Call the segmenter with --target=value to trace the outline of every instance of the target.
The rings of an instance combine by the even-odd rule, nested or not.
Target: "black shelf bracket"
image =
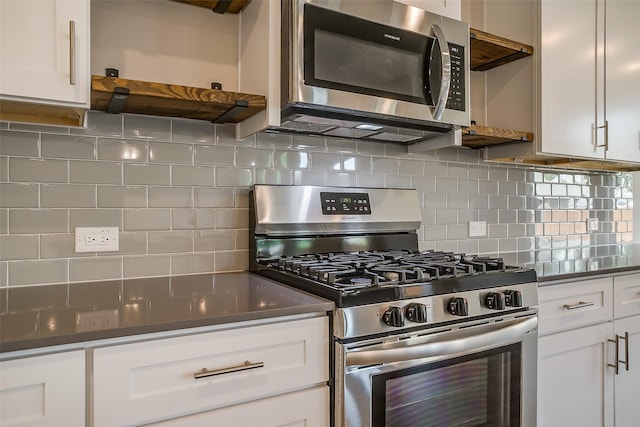
[[[119,77],[119,70],[114,68],[106,68],[105,73],[106,76],[109,77]]]
[[[219,117],[211,122],[217,124],[226,123],[230,121],[237,115],[242,112],[246,111],[249,106],[249,102],[246,100],[236,100],[236,104]]]
[[[106,112],[112,114],[117,114],[121,113],[125,105],[130,93],[130,89],[123,87],[115,87],[113,93],[111,100],[107,108]]]
[[[230,6],[232,2],[232,0],[219,0],[215,7],[212,9],[214,13],[224,14]]]

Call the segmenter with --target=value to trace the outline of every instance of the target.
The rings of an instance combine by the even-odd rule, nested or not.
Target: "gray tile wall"
[[[185,120],[132,115],[113,115],[91,112],[87,129],[0,122],[0,286],[16,286],[244,270],[248,264],[248,187],[254,183],[417,188],[422,206],[423,221],[419,234],[421,248],[488,254],[517,250],[530,252],[532,262],[580,257],[586,247],[631,242],[633,238],[632,183],[630,174],[573,172],[483,163],[478,150],[446,149],[411,155],[400,145],[267,133],[261,133],[241,141],[234,140],[232,127]],[[121,229],[119,253],[74,253],[74,228],[80,226],[116,226]],[[468,239],[468,221],[487,221],[488,237]],[[600,231],[587,231],[587,218],[599,218]]]

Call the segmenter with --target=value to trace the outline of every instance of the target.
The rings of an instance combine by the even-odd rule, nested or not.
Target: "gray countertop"
[[[536,269],[539,283],[573,279],[598,275],[640,271],[640,245],[630,244],[628,245],[614,245],[568,248],[554,248],[506,253],[499,254],[507,264]]]
[[[332,302],[249,273],[210,274],[107,281],[8,288],[0,289],[0,352],[6,352],[141,334],[254,320],[298,314],[332,311],[335,306]],[[76,318],[77,313],[117,310],[117,326],[88,332],[77,331]]]

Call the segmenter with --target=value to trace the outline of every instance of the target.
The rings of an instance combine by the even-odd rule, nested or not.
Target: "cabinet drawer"
[[[99,348],[94,350],[94,427],[136,425],[164,420],[261,398],[299,389],[328,381],[329,332],[328,317],[320,317],[221,331]],[[204,370],[215,375],[194,378]]]
[[[258,426],[263,427],[293,426],[318,427],[326,427],[330,425],[329,418],[329,386],[320,386],[314,388],[272,397],[242,404],[218,409],[157,423],[150,424],[149,427],[209,427],[213,426],[236,427]]]
[[[539,309],[539,334],[543,335],[549,333],[578,327],[602,321],[607,321],[613,317],[613,282],[612,277],[575,282],[539,287],[539,296],[540,300]]]
[[[80,427],[85,425],[85,350],[67,352],[30,357],[0,362],[1,379],[0,384],[0,426],[8,426],[55,427],[59,426]]]
[[[614,277],[614,315],[616,318],[629,316],[631,315],[640,314],[640,274],[632,274],[630,275],[620,276]]]

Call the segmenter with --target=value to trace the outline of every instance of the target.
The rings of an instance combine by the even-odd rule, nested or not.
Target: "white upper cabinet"
[[[1,0],[0,7],[0,97],[3,102],[3,110],[7,111],[12,101],[28,102],[32,104],[46,104],[78,108],[89,108],[89,53],[90,49],[89,30],[89,0]],[[15,120],[15,116],[3,116],[4,119]],[[18,114],[29,114],[19,108]]]
[[[596,0],[587,0],[579,2],[561,1],[541,1],[540,56],[541,151],[545,153],[572,156],[604,158],[604,148],[596,146],[594,128],[596,120],[597,103],[596,90],[597,81],[596,64],[596,4]]]
[[[636,22],[640,12],[640,1],[614,0],[531,0],[512,2],[485,0],[479,3],[484,7],[468,8],[475,17],[482,17],[480,24],[487,31],[527,43],[529,35],[535,52],[530,62],[523,60],[485,73],[486,85],[486,120],[489,126],[534,131],[534,143],[494,145],[485,149],[485,160],[538,164],[550,161],[561,166],[584,168],[618,168],[622,170],[640,168],[640,43],[640,27]]]
[[[548,154],[623,161],[640,161],[640,48],[637,43],[640,33],[636,20],[640,13],[640,2],[620,0],[593,0],[573,1],[541,0],[540,5],[540,78],[541,152]]]
[[[640,16],[640,1],[616,0],[606,0],[606,73],[605,86],[606,100],[605,119],[608,123],[608,136],[606,158],[621,161],[631,160],[640,162],[640,43],[640,26],[637,21]]]

